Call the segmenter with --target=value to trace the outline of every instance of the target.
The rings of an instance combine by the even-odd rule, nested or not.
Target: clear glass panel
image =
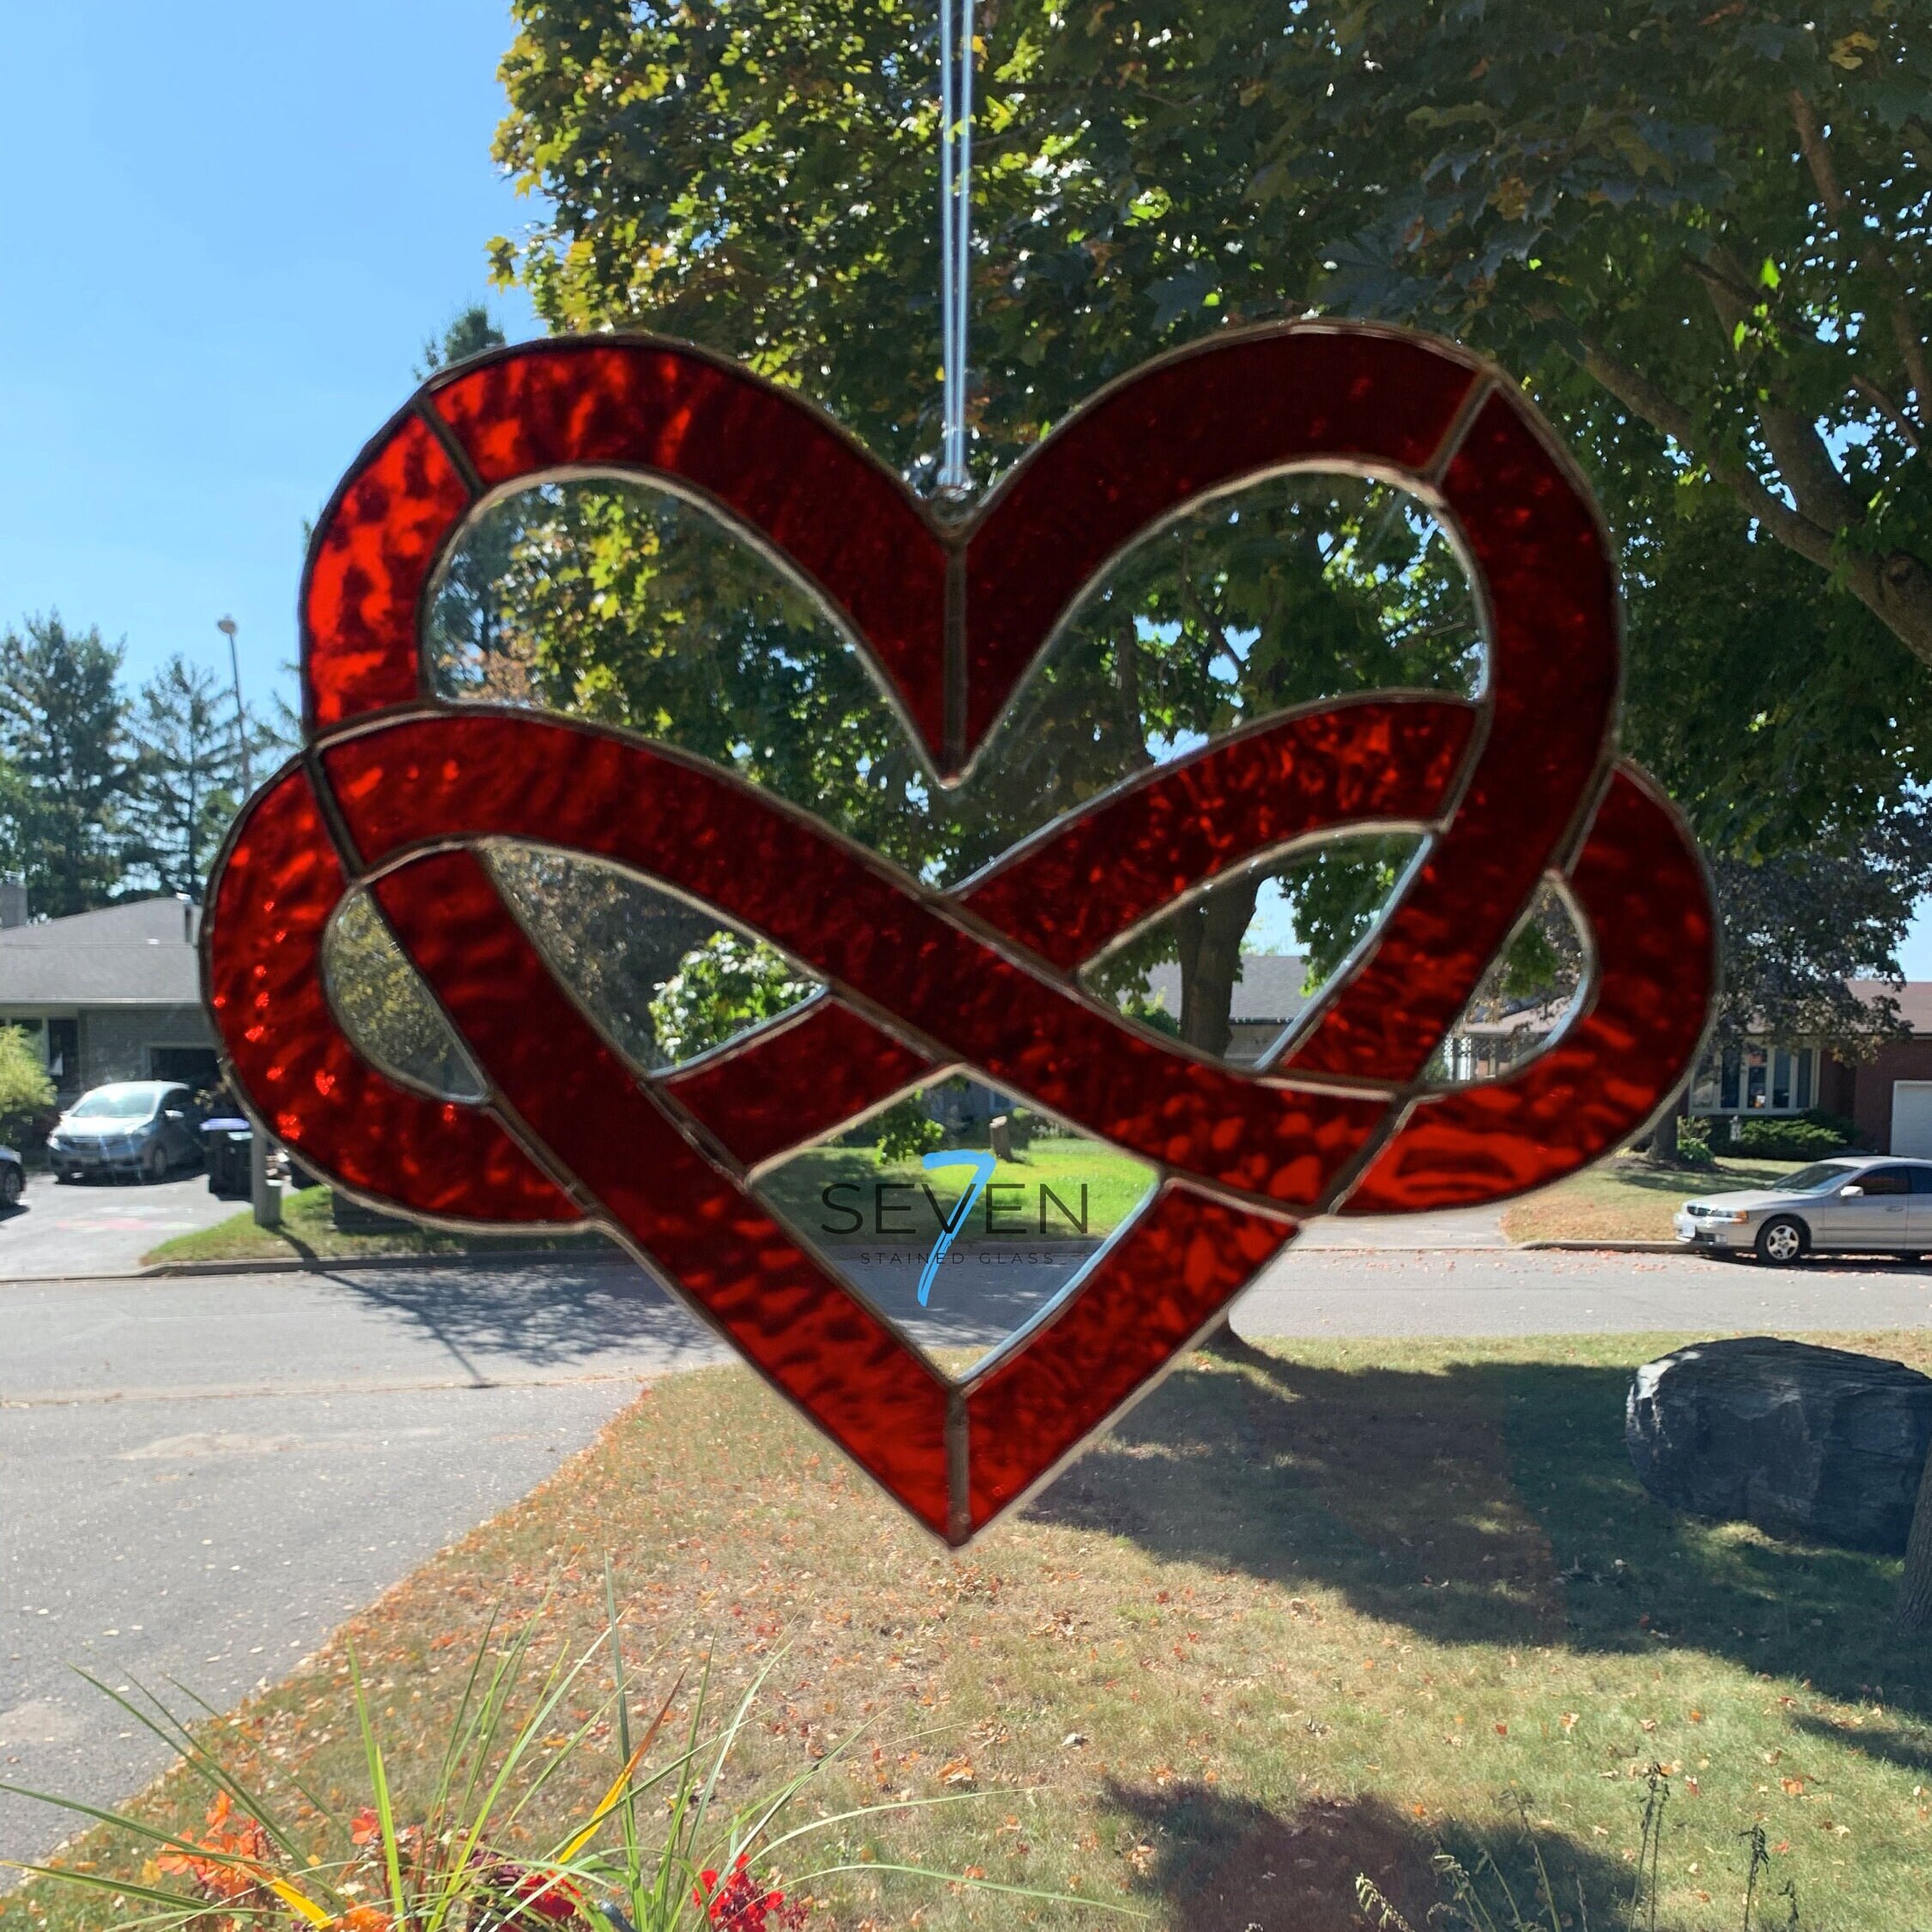
[[[819,982],[772,947],[616,866],[544,848],[495,840],[485,850],[492,872],[525,927],[600,1031],[641,1071],[658,1071],[689,1060],[793,1008],[821,990]]]
[[[1777,1049],[1774,1056],[1772,1072],[1771,1105],[1776,1110],[1789,1110],[1792,1105],[1792,1055],[1785,1049]]]
[[[1734,1047],[1724,1049],[1722,1064],[1721,1106],[1725,1111],[1735,1111],[1740,1106],[1740,1072],[1741,1062],[1738,1049]]]
[[[1557,1037],[1572,1010],[1583,981],[1587,959],[1583,942],[1566,896],[1547,884],[1539,890],[1522,926],[1488,970],[1430,1070],[1432,1081],[1452,1085],[1492,1078],[1527,1062]]]
[[[480,1100],[484,1091],[483,1079],[435,999],[396,941],[372,896],[360,889],[346,896],[325,933],[322,953],[325,988],[345,1033],[364,1057],[382,1070],[435,1094],[456,1100]]]
[[[1746,1048],[1745,1061],[1746,1083],[1745,1106],[1750,1109],[1761,1110],[1765,1107],[1767,1099],[1768,1060],[1766,1050],[1759,1046]]]
[[[1801,1112],[1813,1106],[1814,1048],[1802,1048],[1796,1053],[1796,1081],[1795,1106]]]
[[[874,1307],[928,1352],[993,1349],[1046,1313],[1108,1242],[1123,1232],[1154,1187],[1153,1170],[1101,1142],[1024,1108],[977,1081],[958,1077],[906,1096],[833,1143],[787,1157],[762,1176],[755,1191],[807,1246],[821,1255]]]
[[[1279,1056],[1303,1013],[1364,939],[1393,899],[1422,842],[1416,834],[1348,836],[1301,848],[1286,859],[1223,881],[1084,972],[1084,983],[1139,1024],[1240,1066],[1265,1066]]]

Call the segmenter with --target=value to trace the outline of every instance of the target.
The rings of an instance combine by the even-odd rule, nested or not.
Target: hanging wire
[[[943,419],[942,460],[938,482],[941,493],[965,496],[973,486],[967,462],[967,336],[970,258],[970,191],[973,48],[972,0],[939,0],[941,87],[941,269]]]

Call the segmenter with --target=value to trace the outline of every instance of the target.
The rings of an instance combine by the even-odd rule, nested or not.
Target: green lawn
[[[1512,1240],[1672,1240],[1674,1214],[1685,1200],[1722,1191],[1771,1186],[1803,1163],[1792,1162],[1721,1160],[1709,1170],[1659,1169],[1641,1157],[1625,1155],[1522,1200],[1505,1210],[1503,1230]]]
[[[960,1170],[924,1170],[917,1162],[886,1162],[874,1149],[828,1146],[797,1157],[759,1182],[759,1192],[816,1243],[829,1246],[877,1242],[882,1231],[929,1243],[963,1194],[966,1176]],[[1019,1158],[999,1163],[956,1245],[962,1248],[990,1239],[1101,1237],[1114,1230],[1152,1185],[1152,1170],[1101,1142],[1058,1136],[1036,1139]],[[1080,1228],[1084,1189],[1085,1227]]]
[[[374,1255],[475,1253],[565,1249],[578,1251],[604,1246],[602,1236],[581,1235],[538,1237],[484,1234],[463,1235],[415,1227],[371,1234],[352,1234],[336,1230],[331,1222],[330,1189],[314,1187],[284,1194],[282,1228],[270,1230],[256,1226],[251,1211],[245,1208],[218,1224],[167,1239],[142,1258],[145,1265],[210,1261],[313,1259],[345,1260]]]
[[[537,1624],[541,1658],[577,1651],[602,1626],[602,1567],[608,1554],[649,1706],[712,1653],[716,1708],[786,1647],[725,1785],[738,1805],[864,1726],[864,1740],[820,1780],[822,1807],[974,1792],[970,1803],[834,1827],[829,1853],[962,1870],[1139,1906],[1163,1932],[1362,1932],[1354,1880],[1366,1873],[1419,1929],[1439,1894],[1431,1851],[1491,1849],[1520,1901],[1533,1902],[1540,1852],[1575,1931],[1737,1932],[1749,1830],[1762,1826],[1771,1858],[1753,1924],[1783,1929],[1789,1881],[1807,1932],[1912,1932],[1932,1891],[1932,1665],[1886,1634],[1898,1564],[1674,1516],[1640,1490],[1621,1443],[1630,1367],[1680,1339],[1662,1337],[1291,1344],[1188,1360],[1114,1433],[1013,1520],[957,1557],[927,1540],[747,1372],[724,1369],[665,1378],[533,1495],[434,1558],[224,1727],[283,1791],[298,1775],[332,1805],[362,1803],[368,1779],[347,1700],[349,1644],[372,1687],[404,1814],[421,1798],[480,1633]],[[815,1881],[819,1931],[1102,1927],[1102,1916],[867,1872]],[[561,1759],[507,1843],[512,1852],[586,1810],[613,1770],[609,1741]],[[1667,1788],[1657,1916],[1627,1914],[1650,1767]],[[39,1886],[0,1904],[4,1932],[110,1923]],[[192,1825],[207,1801],[177,1774],[141,1801],[149,1814]],[[94,1832],[67,1855],[109,1873],[139,1862],[110,1832]],[[1838,1338],[1932,1368],[1932,1335]],[[598,1714],[589,1686],[558,1717],[558,1740]],[[811,1861],[795,1847],[781,1861],[788,1882]]]
[[[878,1239],[875,1223],[926,1244],[938,1232],[938,1218],[924,1191],[929,1187],[940,1214],[950,1215],[963,1188],[958,1170],[924,1171],[917,1163],[887,1163],[872,1149],[834,1146],[801,1155],[759,1182],[759,1191],[814,1242],[829,1247]],[[1103,1144],[1059,1137],[1035,1141],[1020,1159],[1001,1163],[957,1245],[963,1249],[991,1238],[1078,1238],[1084,1187],[1085,1233],[1097,1239],[1111,1232],[1144,1195],[1151,1181],[1151,1170]],[[598,1236],[534,1237],[410,1229],[377,1234],[344,1234],[331,1225],[328,1188],[313,1188],[285,1195],[282,1230],[260,1230],[246,1208],[216,1226],[172,1237],[143,1257],[147,1264],[303,1258],[346,1260],[380,1255],[498,1252],[597,1245]],[[843,1211],[826,1206],[826,1188],[848,1188],[830,1197]],[[858,1230],[849,1227],[854,1212],[861,1215]]]

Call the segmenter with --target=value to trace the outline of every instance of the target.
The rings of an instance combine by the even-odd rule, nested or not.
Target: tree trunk
[[[1179,949],[1182,980],[1182,1012],[1178,1018],[1182,1041],[1214,1055],[1225,1054],[1231,1036],[1232,991],[1241,972],[1241,945],[1254,915],[1261,881],[1253,879],[1228,883],[1185,910],[1179,920]]]
[[[1187,908],[1177,920],[1182,983],[1181,1036],[1183,1042],[1212,1054],[1225,1054],[1231,1036],[1231,1003],[1234,987],[1241,974],[1241,944],[1254,915],[1261,880],[1229,881]],[[1246,1346],[1234,1335],[1224,1315],[1199,1346],[1221,1354],[1241,1353]]]
[[[1922,1633],[1932,1626],[1932,1455],[1929,1455],[1919,1486],[1894,1615],[1894,1627],[1901,1635]]]
[[[1661,1164],[1676,1166],[1682,1163],[1679,1141],[1680,1125],[1685,1105],[1686,1088],[1678,1091],[1657,1121],[1650,1139],[1649,1153],[1652,1160]]]

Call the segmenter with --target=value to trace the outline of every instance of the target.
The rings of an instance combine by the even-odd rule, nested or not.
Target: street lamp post
[[[264,1229],[279,1226],[282,1218],[281,1189],[268,1174],[269,1145],[265,1133],[258,1123],[251,1135],[250,1182],[253,1220]],[[223,615],[216,626],[228,639],[231,657],[231,673],[236,711],[237,750],[244,797],[252,793],[252,764],[240,677],[236,640],[238,627],[232,616]]]

